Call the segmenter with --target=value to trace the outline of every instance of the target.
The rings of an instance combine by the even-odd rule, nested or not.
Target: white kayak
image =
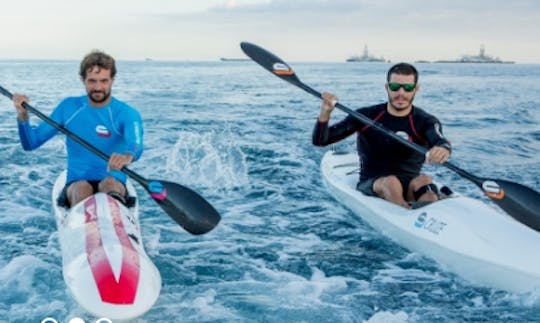
[[[327,188],[334,198],[383,234],[412,251],[418,252],[435,260],[445,268],[459,275],[473,284],[519,293],[528,292],[540,287],[540,258],[537,251],[540,246],[540,233],[518,222],[498,209],[481,201],[454,193],[449,197],[416,209],[406,209],[376,197],[367,196],[356,190],[359,173],[359,160],[356,153],[341,154],[329,151],[324,156],[321,162],[322,175]]]
[[[56,202],[58,196],[64,186],[66,175],[65,170],[55,182],[52,194],[52,201],[58,229],[63,261],[63,272],[64,280],[70,292],[77,303],[91,314],[115,320],[123,320],[135,318],[147,312],[157,300],[161,287],[161,275],[144,250],[139,226],[138,211],[138,203],[129,209],[112,197],[103,193],[98,193],[86,199],[70,209],[59,207]],[[136,196],[136,191],[128,181],[128,190],[132,196]]]

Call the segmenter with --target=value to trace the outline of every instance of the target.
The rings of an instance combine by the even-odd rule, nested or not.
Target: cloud
[[[157,3],[147,0],[97,0],[76,6],[69,0],[51,0],[45,1],[19,0],[8,2],[0,14],[0,28],[10,31],[0,45],[0,57],[78,58],[90,48],[107,49],[122,58],[132,59],[136,58],[214,60],[222,56],[243,56],[238,45],[240,41],[251,41],[274,50],[290,60],[327,61],[342,61],[348,56],[361,53],[366,43],[374,56],[383,56],[390,60],[453,59],[463,54],[476,54],[481,43],[485,45],[488,53],[506,60],[525,62],[539,62],[540,44],[537,40],[540,33],[540,1],[532,0],[503,1],[499,0],[455,0],[450,2],[441,0],[223,0],[161,0]]]
[[[490,14],[496,13],[513,14],[517,13],[526,14],[537,12],[540,8],[540,2],[535,0],[517,0],[513,1],[493,0],[455,0],[450,2],[445,0],[410,0],[406,1],[386,0],[297,0],[293,1],[287,0],[253,1],[230,0],[222,4],[209,8],[208,11],[225,13],[252,14],[256,13],[265,14],[285,14],[290,13],[297,14],[316,13],[321,15],[338,13],[340,15],[347,15],[373,11],[378,18],[384,18],[384,14],[391,18],[395,15],[404,16],[412,14],[417,15],[429,15],[436,11],[453,14],[486,12]]]
[[[359,0],[336,0],[332,1],[324,0],[297,0],[293,1],[281,0],[275,0],[269,1],[255,3],[252,2],[228,1],[223,5],[217,6],[208,10],[214,12],[229,13],[233,12],[236,13],[251,14],[255,13],[274,14],[283,14],[300,13],[304,14],[312,12],[316,12],[318,14],[332,12],[343,12],[343,10],[358,10],[362,8],[365,1]]]
[[[289,52],[296,60],[309,57],[314,60],[326,60],[332,57],[343,57],[360,52],[366,43],[377,54],[393,60],[438,59],[454,59],[463,54],[476,54],[480,45],[485,44],[488,52],[505,59],[524,60],[523,44],[529,43],[529,52],[540,56],[540,48],[537,39],[540,32],[540,1],[528,0],[505,1],[499,0],[455,0],[451,2],[439,0],[410,0],[406,1],[384,0],[371,1],[365,0],[297,0],[293,1],[273,0],[255,3],[236,1],[213,7],[196,18],[221,25],[225,33],[234,34],[245,39],[258,39]]]

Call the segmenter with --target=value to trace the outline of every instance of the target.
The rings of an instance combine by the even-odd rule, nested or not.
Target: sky
[[[118,59],[131,60],[141,59],[211,61],[224,57],[245,57],[239,46],[240,41],[248,41],[264,47],[287,61],[318,61],[343,62],[349,56],[361,54],[366,44],[371,55],[393,61],[456,59],[465,54],[477,55],[481,46],[485,46],[486,54],[519,63],[540,63],[540,1],[536,0],[317,0],[58,0],[5,0],[0,9],[0,59],[80,59],[92,49],[101,49]]]

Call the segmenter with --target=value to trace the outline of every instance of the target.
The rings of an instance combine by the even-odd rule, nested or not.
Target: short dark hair
[[[90,69],[96,66],[101,68],[106,69],[111,71],[111,78],[115,78],[116,72],[115,60],[111,56],[107,54],[102,51],[97,50],[93,50],[93,51],[86,55],[81,62],[79,74],[84,81],[86,79],[87,73]]]
[[[414,75],[414,79],[415,85],[418,81],[418,72],[416,68],[412,65],[407,63],[398,63],[393,66],[388,70],[387,77],[387,82],[390,82],[391,74],[408,75]]]

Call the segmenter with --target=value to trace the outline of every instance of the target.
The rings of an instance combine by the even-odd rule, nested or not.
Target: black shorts
[[[366,195],[371,196],[378,196],[373,189],[373,185],[376,180],[382,177],[389,176],[391,175],[384,175],[376,177],[359,179],[361,180],[357,184],[356,189]],[[408,176],[396,176],[401,184],[403,188],[403,196],[406,201],[407,199],[407,194],[410,183],[414,177]]]
[[[376,196],[378,195],[374,192],[373,187],[374,181],[378,178],[369,178],[361,180],[357,183],[356,189],[366,195],[371,196]]]
[[[68,208],[72,207],[70,206],[69,200],[67,196],[67,188],[74,182],[70,182],[65,185],[62,190],[57,199],[57,205],[61,207]],[[93,192],[94,194],[98,192],[99,190],[99,183],[102,181],[96,180],[88,180],[87,182],[92,186]],[[124,184],[126,195],[125,197],[127,201],[129,198],[127,191],[127,189]]]

